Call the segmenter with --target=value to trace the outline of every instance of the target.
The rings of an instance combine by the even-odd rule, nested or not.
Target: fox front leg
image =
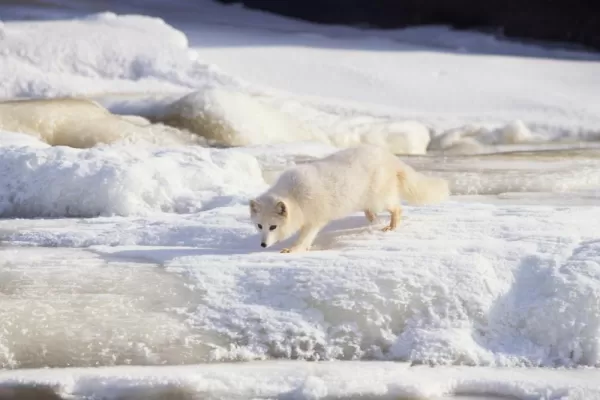
[[[322,227],[316,226],[303,226],[300,231],[299,236],[297,240],[291,248],[284,248],[280,253],[290,253],[306,251],[310,248],[321,228]]]

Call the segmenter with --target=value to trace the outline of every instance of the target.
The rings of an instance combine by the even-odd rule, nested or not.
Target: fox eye
[[[261,224],[259,224],[257,225],[259,229],[262,229],[263,228]]]
[[[275,230],[277,226],[275,225],[273,225],[269,227],[270,232],[271,231]]]

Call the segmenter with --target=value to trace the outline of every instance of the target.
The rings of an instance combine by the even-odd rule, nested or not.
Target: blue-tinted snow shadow
[[[132,261],[164,265],[177,258],[186,257],[207,257],[257,254],[262,253],[278,253],[282,249],[291,245],[297,239],[297,234],[284,241],[278,243],[267,249],[261,249],[259,236],[257,234],[237,239],[231,238],[221,241],[224,245],[217,247],[204,247],[200,246],[194,247],[172,247],[166,246],[146,248],[142,246],[134,249],[118,250],[107,252],[95,250],[90,250],[109,261]],[[384,220],[383,219],[371,226],[364,216],[357,215],[330,222],[321,232],[313,244],[316,249],[326,250],[336,238],[349,234],[367,233]]]

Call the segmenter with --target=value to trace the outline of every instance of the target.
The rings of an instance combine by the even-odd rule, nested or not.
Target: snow
[[[187,213],[235,203],[246,202],[245,198],[264,183],[259,165],[255,158],[235,151],[210,149],[198,147],[172,149],[166,148],[146,148],[127,146],[121,148],[99,147],[82,150],[65,147],[48,147],[44,148],[0,147],[3,168],[0,174],[0,216],[33,218],[38,217],[91,217],[103,215],[141,215],[156,211]]]
[[[366,143],[382,145],[399,154],[425,154],[430,138],[428,129],[422,124],[412,121],[382,123],[371,118],[367,128],[364,121],[359,127],[344,129],[339,128],[330,131],[317,125],[293,117],[298,114],[298,106],[286,112],[256,98],[236,90],[221,88],[208,88],[199,92],[195,92],[174,102],[152,116],[162,122],[198,133],[213,142],[224,145],[241,146],[308,141],[317,142],[342,147]],[[339,120],[328,124],[339,124]],[[350,123],[342,122],[345,126]]]
[[[383,221],[371,227],[360,214],[333,224],[318,238],[311,253],[285,256],[276,252],[288,242],[279,244],[273,251],[261,251],[255,229],[246,221],[247,207],[234,205],[188,215],[184,220],[169,215],[145,219],[118,219],[84,220],[57,228],[57,222],[0,224],[6,239],[25,246],[85,247],[110,260],[140,260],[160,266],[188,281],[201,298],[183,312],[188,328],[204,336],[203,345],[212,347],[205,360],[260,359],[267,357],[322,359],[384,359],[451,364],[520,366],[527,365],[596,365],[600,360],[596,342],[600,320],[598,276],[600,211],[593,207],[562,207],[557,215],[556,207],[466,204],[456,202],[437,207],[407,208],[402,230],[388,235],[380,231]],[[15,260],[25,250],[15,250]],[[495,221],[492,226],[481,221]]]
[[[594,382],[598,380],[598,372],[593,370],[578,371],[564,370],[537,371],[531,374],[519,369],[494,370],[483,368],[477,370],[459,367],[445,368],[411,367],[405,364],[387,363],[343,363],[335,362],[317,364],[279,361],[262,363],[210,365],[192,367],[161,367],[157,368],[129,367],[89,369],[26,371],[18,373],[4,372],[0,375],[0,380],[15,385],[31,382],[38,382],[44,385],[39,387],[40,391],[47,387],[54,388],[60,395],[81,398],[92,396],[108,399],[127,398],[192,398],[199,397],[224,399],[273,398],[316,399],[363,399],[415,398],[432,399],[467,399],[471,400],[488,399],[597,399],[600,394]]]
[[[503,41],[484,34],[433,27],[388,31],[319,26],[207,1],[179,2],[106,2],[107,11],[93,4],[61,0],[53,11],[13,6],[2,17],[33,15],[53,21],[4,21],[0,27],[0,96],[10,101],[0,103],[0,315],[0,366],[13,370],[0,372],[0,398],[11,384],[50,385],[63,397],[203,396],[209,398],[458,398],[468,396],[532,399],[600,399],[597,368],[600,363],[600,191],[598,54]],[[287,242],[263,251],[248,216],[248,199],[261,193],[286,167],[311,160],[358,143],[377,143],[395,152],[419,171],[448,179],[453,195],[448,202],[434,206],[407,207],[399,230],[381,233],[386,214],[371,226],[360,213],[333,223],[318,237],[311,253],[279,254]]]
[[[600,58],[592,54],[543,49],[530,45],[500,44],[497,40],[481,35],[467,35],[437,28],[374,34],[358,39],[358,31],[347,28],[316,29],[313,34],[295,32],[276,36],[272,29],[280,29],[285,20],[277,17],[269,27],[263,13],[240,13],[240,9],[204,3],[198,24],[186,35],[159,18],[106,12],[67,21],[5,22],[2,30],[4,47],[0,55],[0,73],[6,77],[0,84],[0,97],[85,96],[94,98],[118,114],[140,114],[155,120],[163,119],[229,145],[257,145],[313,140],[340,147],[362,143],[379,143],[400,154],[425,154],[432,139],[433,149],[477,153],[493,151],[490,145],[597,141],[600,110],[595,100],[600,84],[595,78]],[[249,28],[214,26],[216,13],[242,18]],[[311,29],[312,25],[291,23],[291,27]],[[483,48],[495,55],[482,56]],[[114,96],[120,92],[126,99]]]
[[[0,96],[6,97],[51,96],[67,96],[81,93],[82,89],[88,93],[92,92],[139,90],[180,91],[191,84],[210,78],[209,66],[192,61],[185,34],[165,24],[161,19],[133,15],[119,16],[112,13],[102,13],[78,20],[62,21],[8,22],[4,24],[0,71],[5,78],[0,85]],[[88,40],[80,40],[84,36]]]
[[[340,101],[349,102],[358,109],[402,119],[417,119],[441,132],[471,123],[488,127],[492,124],[505,125],[520,119],[528,126],[541,134],[597,133],[598,119],[597,93],[600,83],[596,77],[599,61],[598,54],[567,53],[530,45],[503,43],[487,35],[452,31],[444,27],[416,28],[398,31],[351,32],[338,28],[311,28],[310,34],[302,31],[278,36],[268,29],[259,30],[257,21],[251,31],[209,26],[213,34],[208,35],[202,27],[189,35],[190,44],[204,60],[218,65],[223,71],[249,81],[308,97],[316,103],[338,108]]]

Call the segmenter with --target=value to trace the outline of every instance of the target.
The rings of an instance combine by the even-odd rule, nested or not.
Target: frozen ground
[[[49,100],[0,103],[0,352],[2,395],[12,383],[51,385],[62,397],[172,398],[439,398],[470,395],[530,399],[600,399],[600,184],[600,100],[600,55],[502,41],[485,35],[437,27],[385,32],[313,25],[204,1],[169,3],[104,2],[111,13],[95,14],[99,3],[60,1],[58,7],[0,5],[0,94],[4,99],[45,98]],[[247,200],[265,189],[282,169],[357,143],[378,143],[396,152],[421,171],[449,179],[454,196],[442,205],[407,208],[400,230],[380,233],[384,217],[372,227],[358,214],[332,224],[318,239],[311,253],[287,255],[262,250],[248,218]],[[65,100],[59,96],[76,96],[97,101]],[[162,19],[116,13],[159,15]],[[54,21],[13,21],[33,17]],[[48,371],[20,369],[62,367]],[[60,369],[95,366],[104,369]]]

